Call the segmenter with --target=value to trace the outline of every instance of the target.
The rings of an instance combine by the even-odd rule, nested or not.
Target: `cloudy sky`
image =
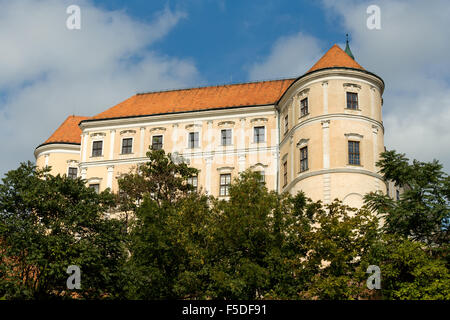
[[[33,152],[36,146],[45,141],[69,114],[90,116],[100,112],[138,92],[298,76],[302,74],[335,43],[344,45],[346,32],[350,34],[352,51],[357,61],[364,67],[382,77],[386,84],[383,109],[386,147],[406,153],[408,157],[424,161],[439,159],[450,173],[450,41],[448,35],[450,28],[450,5],[447,0],[437,1],[400,0],[370,1],[278,1],[174,0],[168,1],[120,0],[0,0],[0,134],[4,137],[0,163],[0,176],[24,160],[34,160]],[[67,7],[73,3],[81,7],[81,30],[67,30]],[[368,5],[377,4],[381,10],[381,30],[369,30],[366,25]]]

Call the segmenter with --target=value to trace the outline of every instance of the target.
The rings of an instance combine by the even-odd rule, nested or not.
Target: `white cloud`
[[[445,171],[450,172],[450,68],[448,30],[450,30],[450,7],[447,0],[426,1],[414,0],[409,1],[391,0],[371,1],[342,0],[336,1],[324,0],[322,4],[329,23],[342,30],[342,37],[348,32],[351,38],[351,49],[357,61],[365,68],[381,76],[385,82],[383,114],[385,129],[385,144],[388,149],[394,149],[405,154],[409,157],[424,161],[431,161],[434,157],[444,164]],[[319,41],[313,37],[300,32],[295,36],[279,38],[268,57],[264,61],[256,63],[249,68],[249,78],[253,80],[275,77],[297,76],[305,72],[324,52],[320,50]],[[366,9],[371,4],[377,4],[381,10],[381,30],[369,30],[366,25],[367,16]],[[328,49],[333,43],[324,46]]]
[[[151,45],[165,36],[186,14],[182,12],[172,11],[168,8],[156,14],[152,23],[136,22],[123,12],[115,11],[107,11],[97,8],[89,1],[76,1],[81,9],[81,30],[68,30],[65,23],[67,18],[66,8],[75,1],[41,0],[7,1],[0,1],[0,42],[2,46],[2,56],[0,63],[0,134],[4,137],[0,167],[0,175],[9,170],[17,167],[19,162],[28,159],[34,160],[33,154],[34,148],[48,138],[51,134],[68,115],[73,114],[90,116],[102,111],[138,92],[192,85],[200,80],[197,71],[192,61],[169,57],[151,50]]]
[[[406,153],[408,157],[430,162],[434,157],[442,162],[446,171],[450,172],[450,89],[449,78],[450,70],[448,30],[450,30],[450,7],[447,1],[403,1],[383,0],[381,1],[324,1],[325,8],[343,19],[344,30],[348,30],[351,35],[351,48],[357,60],[367,69],[381,76],[386,82],[383,111],[385,130],[385,144],[387,148]],[[366,8],[372,4],[377,4],[381,10],[381,30],[369,30],[366,26],[367,13]]]
[[[319,40],[311,36],[299,32],[295,35],[282,37],[279,38],[274,45],[268,57],[267,57],[262,61],[256,62],[251,66],[249,68],[249,79],[254,80],[271,79],[285,77],[296,77],[306,72],[323,53],[320,48]]]

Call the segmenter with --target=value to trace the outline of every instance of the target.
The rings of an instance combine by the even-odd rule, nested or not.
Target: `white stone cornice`
[[[34,154],[36,159],[41,155],[49,154],[54,153],[63,153],[80,154],[80,144],[58,143],[52,143],[50,144],[42,145],[35,149]]]

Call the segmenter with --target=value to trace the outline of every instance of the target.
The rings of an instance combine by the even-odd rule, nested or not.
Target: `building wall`
[[[360,71],[324,70],[299,80],[288,90],[279,105],[281,117],[283,121],[280,145],[280,192],[289,192],[294,194],[301,190],[314,200],[321,200],[325,203],[329,203],[337,197],[347,204],[359,207],[363,204],[362,199],[363,195],[371,191],[378,191],[386,192],[386,186],[375,164],[378,160],[380,153],[384,151],[384,129],[382,123],[382,98],[383,84],[378,78]],[[358,141],[360,149],[360,164],[349,164],[348,141]],[[358,97],[358,110],[347,109],[346,92],[356,93]],[[308,170],[300,171],[300,149],[306,146],[308,150]],[[300,109],[300,100],[308,99],[308,114],[301,116]],[[284,183],[284,162],[287,162],[287,184]],[[286,114],[290,118],[287,131],[284,121]]]
[[[151,144],[153,135],[163,135],[163,149],[167,152],[177,152],[189,161],[190,166],[199,169],[198,186],[213,196],[219,196],[220,174],[231,173],[232,179],[237,177],[240,172],[248,168],[265,172],[265,179],[267,187],[272,190],[276,190],[277,150],[277,114],[274,106],[244,108],[238,110],[232,109],[209,112],[187,113],[185,114],[122,120],[100,126],[96,123],[92,124],[88,123],[83,130],[81,146],[82,161],[80,165],[82,177],[90,183],[100,183],[100,190],[110,187],[113,192],[118,191],[117,177],[127,172],[136,164],[146,161],[146,154]],[[232,145],[225,146],[221,145],[221,133],[222,129],[232,129]],[[121,154],[122,138],[133,138],[133,145],[132,154]],[[265,141],[258,143],[254,142],[254,126],[265,126]],[[188,136],[190,132],[199,132],[199,148],[188,148]],[[101,156],[97,157],[92,156],[92,143],[99,140],[103,141],[103,152]]]
[[[37,148],[35,152],[36,162],[36,166],[40,168],[47,166],[51,167],[50,173],[53,175],[61,174],[62,175],[68,173],[68,167],[78,168],[78,174],[79,172],[80,150],[80,145],[62,144],[51,144]]]
[[[131,170],[135,165],[146,161],[146,155],[154,135],[163,135],[163,149],[167,152],[177,152],[189,161],[190,166],[199,169],[198,184],[201,189],[215,196],[219,196],[220,174],[231,173],[232,179],[237,177],[240,172],[248,168],[264,172],[266,184],[269,189],[294,194],[301,190],[314,200],[321,200],[327,204],[337,197],[352,206],[362,206],[362,196],[367,192],[379,190],[386,193],[386,186],[375,165],[380,153],[384,150],[384,130],[382,122],[382,94],[385,86],[377,76],[357,70],[327,69],[312,73],[300,78],[285,92],[278,105],[236,108],[142,117],[83,122],[80,126],[82,130],[81,144],[77,150],[79,165],[79,175],[90,184],[100,184],[100,191],[110,187],[114,193],[118,191],[117,177]],[[45,165],[45,154],[49,154],[48,165],[53,165],[53,173],[67,173],[68,161],[74,159],[74,154],[61,153],[59,148],[37,150],[37,166]],[[360,142],[360,165],[348,164],[348,140]],[[353,92],[358,94],[358,110],[346,109],[346,92]],[[308,170],[300,171],[300,147],[308,147]],[[265,126],[265,142],[254,143],[254,126]],[[221,129],[232,129],[232,145],[221,146]],[[188,132],[199,132],[199,148],[188,148]],[[133,138],[132,154],[122,154],[122,142],[123,138]],[[102,156],[92,156],[93,141],[103,141]],[[300,110],[300,100],[308,98],[308,113],[302,116]],[[284,184],[284,162],[287,162],[287,183]],[[285,116],[288,116],[288,127],[285,127]]]

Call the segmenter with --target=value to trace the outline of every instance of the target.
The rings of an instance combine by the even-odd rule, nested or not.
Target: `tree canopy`
[[[0,297],[11,299],[86,298],[161,299],[450,299],[450,281],[448,248],[449,194],[449,179],[438,162],[425,163],[414,161],[411,165],[404,156],[393,151],[383,153],[378,164],[386,180],[392,180],[405,191],[398,202],[380,193],[367,194],[365,198],[366,205],[359,209],[346,206],[338,198],[329,204],[311,200],[302,191],[294,195],[269,191],[258,172],[246,170],[233,180],[227,198],[216,198],[194,188],[188,182],[198,171],[161,150],[151,150],[147,154],[149,160],[119,178],[120,193],[113,195],[107,190],[99,194],[86,187],[84,180],[50,175],[48,169],[38,169],[29,162],[8,173],[0,186]],[[66,287],[66,268],[70,265],[79,265],[82,273],[82,289],[70,291]],[[368,265],[377,265],[381,270],[381,290],[368,290],[366,283]],[[131,219],[107,218],[105,213],[110,210],[129,212]]]

